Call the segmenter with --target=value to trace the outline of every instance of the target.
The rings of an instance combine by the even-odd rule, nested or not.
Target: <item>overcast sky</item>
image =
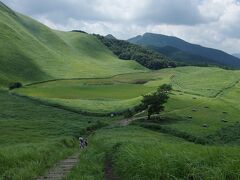
[[[14,10],[30,16],[55,29],[64,30],[80,29],[92,33],[98,33],[103,35],[112,34],[118,38],[125,39],[147,32],[159,33],[167,35],[177,36],[187,41],[210,47],[222,49],[230,53],[240,53],[240,0],[0,0]]]

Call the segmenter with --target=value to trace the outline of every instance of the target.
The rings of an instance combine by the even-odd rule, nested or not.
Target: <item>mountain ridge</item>
[[[195,44],[190,43],[179,38],[171,36],[168,36],[160,34],[148,33],[144,33],[146,34],[141,35],[128,39],[129,42],[147,47],[148,46],[156,47],[160,47],[171,46],[191,54],[200,56],[208,58],[214,60],[217,64],[225,66],[227,66],[235,68],[240,68],[240,59],[237,58],[221,50],[210,48]]]

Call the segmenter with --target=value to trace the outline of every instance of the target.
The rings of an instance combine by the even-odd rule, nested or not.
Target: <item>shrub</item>
[[[133,112],[129,109],[124,113],[124,117],[127,118],[129,118],[133,116]]]
[[[19,82],[13,82],[15,83],[10,83],[9,86],[9,90],[16,89],[17,88],[21,88],[22,86],[23,85]]]

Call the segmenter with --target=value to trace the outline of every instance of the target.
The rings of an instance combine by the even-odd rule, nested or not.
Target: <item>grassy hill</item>
[[[84,152],[80,159],[79,165],[69,174],[67,179],[76,179],[81,176],[84,179],[105,179],[103,169],[111,168],[112,177],[118,177],[121,179],[139,179],[143,180],[154,179],[239,179],[240,175],[239,173],[240,163],[239,147],[219,146],[205,146],[188,142],[173,136],[148,130],[133,125],[129,127],[118,127],[105,129],[97,131],[91,138],[92,143],[88,150]]]
[[[32,19],[13,11],[1,3],[0,6],[0,50],[0,85],[6,85],[10,82],[20,81],[24,83],[51,79],[85,77],[90,77],[109,76],[117,74],[132,72],[145,71],[145,68],[133,61],[121,61],[94,36],[78,32],[66,32],[54,31]]]
[[[162,35],[160,34],[146,33],[142,36],[138,36],[130,39],[128,41],[132,43],[148,47],[152,47],[161,48],[166,46],[170,46],[178,49],[190,55],[194,55],[201,56],[204,61],[208,61],[209,59],[211,60],[207,63],[210,64],[217,64],[221,66],[225,66],[233,68],[239,68],[240,66],[240,59],[224,52],[216,49],[209,48],[194,44],[189,43],[183,40],[176,37]],[[192,59],[192,64],[195,60],[196,59]],[[200,62],[198,61],[195,63],[197,64]],[[174,56],[178,57],[178,55],[176,56],[177,55]],[[189,55],[188,58],[190,58]],[[184,59],[181,60],[184,61]]]
[[[12,91],[13,92],[22,95],[26,95],[46,102],[52,104],[57,104],[72,108],[76,110],[98,113],[107,113],[123,111],[136,105],[141,101],[141,95],[154,91],[158,86],[164,83],[168,83],[172,84],[174,91],[186,94],[186,99],[180,95],[175,97],[179,98],[179,102],[184,101],[184,102],[189,98],[196,96],[207,99],[218,99],[225,90],[235,85],[238,81],[240,72],[236,71],[225,70],[216,68],[181,67],[183,68],[170,68],[157,71],[138,73],[123,74],[107,78],[74,79],[52,81],[34,84]],[[172,109],[179,107],[176,102]],[[227,100],[230,100],[232,97]]]
[[[0,90],[0,132],[1,130],[0,139],[0,179],[35,179],[39,174],[43,172],[54,164],[59,160],[64,158],[76,151],[77,144],[74,138],[78,136],[86,128],[95,125],[97,121],[101,120],[102,122],[106,121],[104,119],[95,117],[89,117],[56,108],[49,106],[42,105],[36,102],[23,98],[12,96],[5,92]]]
[[[88,136],[89,146],[81,152],[79,164],[69,173],[67,179],[105,179],[106,173],[110,172],[112,176],[117,176],[122,179],[240,179],[239,131],[240,71],[228,70],[211,67],[186,67],[168,68],[154,71],[148,70],[134,61],[124,61],[119,59],[94,36],[79,31],[69,32],[55,31],[29,18],[14,12],[0,2],[0,87],[6,87],[9,82],[19,81],[24,83],[23,87],[9,91],[0,90],[0,179],[35,179],[56,163],[77,151],[77,137],[82,136]],[[145,118],[146,110],[133,116],[141,118],[124,128],[120,121],[125,117],[116,115],[110,118],[109,113],[118,113],[133,108],[140,103],[142,95],[155,91],[158,87],[166,82],[174,87],[161,118],[154,118],[148,122]],[[104,117],[95,116],[96,114],[105,115]],[[91,116],[83,115],[87,111]]]
[[[214,68],[182,67],[184,68],[167,69],[145,73],[136,73],[120,75],[109,78],[95,79],[61,80],[35,84],[18,89],[17,92],[33,96],[48,97],[48,100],[57,97],[61,99],[68,98],[69,104],[64,104],[71,107],[71,100],[80,100],[76,106],[79,110],[90,107],[92,111],[108,111],[114,105],[117,111],[126,107],[122,100],[129,100],[155,89],[162,83],[171,83],[174,90],[166,106],[166,111],[161,115],[167,120],[159,121],[140,121],[129,127],[122,127],[114,126],[102,129],[89,137],[89,148],[82,152],[78,166],[69,174],[67,179],[75,179],[79,177],[95,179],[104,179],[104,170],[106,161],[112,164],[113,172],[125,180],[135,176],[135,179],[146,179],[150,177],[154,179],[174,177],[185,179],[190,176],[194,179],[204,178],[223,179],[236,179],[240,177],[239,170],[240,165],[239,158],[239,143],[238,128],[236,124],[239,120],[239,99],[237,95],[239,91],[239,71],[233,71]],[[49,106],[41,105],[37,102],[18,97],[12,96],[5,92],[0,93],[1,101],[0,123],[2,128],[0,138],[1,143],[0,152],[4,158],[1,163],[5,164],[0,176],[29,178],[34,177],[50,166],[59,159],[64,158],[75,150],[71,137],[81,134],[81,129],[94,125],[98,121],[111,123],[117,119],[90,117],[81,115]],[[213,139],[208,136],[214,136],[215,144],[205,145],[193,143],[190,138],[204,138]],[[122,106],[116,107],[113,103],[112,98]],[[22,168],[16,171],[16,163],[20,163]],[[155,129],[147,130],[151,124]],[[24,161],[20,160],[25,156],[29,157]],[[80,99],[89,101],[90,105],[86,103]],[[105,106],[104,102],[109,102],[109,106]],[[224,146],[220,146],[219,142],[223,142]],[[48,154],[46,161],[44,153]],[[139,98],[135,103],[139,103]],[[207,128],[202,125],[207,124]],[[64,145],[66,140],[68,145]],[[162,128],[157,129],[158,125]]]

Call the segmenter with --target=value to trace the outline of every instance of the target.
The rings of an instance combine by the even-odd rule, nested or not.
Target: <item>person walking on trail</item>
[[[87,137],[84,141],[84,145],[87,147],[88,146],[88,142]]]
[[[84,149],[85,143],[84,138],[80,137],[79,138],[79,143],[80,149]]]

